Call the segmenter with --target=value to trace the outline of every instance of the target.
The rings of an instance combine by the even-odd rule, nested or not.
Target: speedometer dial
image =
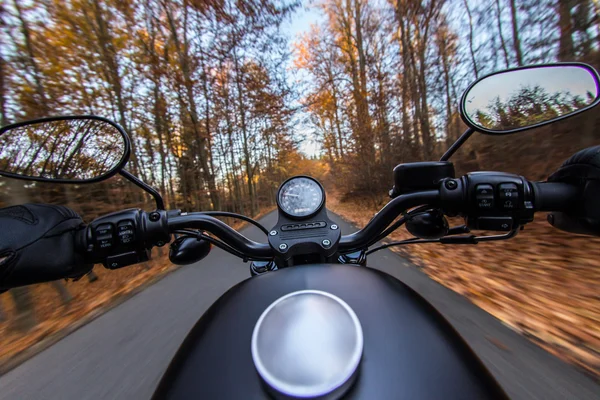
[[[285,182],[279,190],[277,198],[278,205],[282,211],[290,217],[301,218],[310,216],[316,213],[323,205],[325,198],[324,191],[320,184],[314,179],[307,177],[294,177]]]

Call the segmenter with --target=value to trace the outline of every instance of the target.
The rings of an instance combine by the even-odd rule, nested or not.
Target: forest
[[[466,128],[458,112],[462,92],[472,82],[490,72],[530,64],[561,61],[581,61],[600,68],[600,5],[593,0],[316,0],[307,2],[278,0],[8,0],[0,4],[0,125],[52,115],[93,114],[114,120],[131,135],[133,152],[127,169],[161,191],[169,208],[231,211],[253,216],[273,205],[277,186],[290,175],[307,174],[322,179],[342,215],[360,222],[383,204],[393,183],[391,170],[399,163],[437,159]],[[504,305],[530,307],[521,297],[508,294],[495,304],[484,304],[483,294],[471,290],[475,273],[454,282],[438,272],[433,255],[420,257],[427,273],[507,322],[515,329],[538,338],[549,349],[596,376],[600,375],[600,301],[591,288],[582,289],[579,281],[600,282],[591,262],[597,240],[576,245],[588,255],[566,251],[560,263],[576,262],[579,273],[566,293],[579,292],[583,299],[565,312],[579,315],[585,335],[534,324],[557,317],[539,312],[540,300],[532,313],[534,322],[519,319],[517,311],[507,312]],[[599,143],[598,119],[593,112],[559,124],[510,137],[476,135],[453,157],[458,173],[484,169],[519,173],[531,179],[544,179],[575,151]],[[28,184],[4,178],[0,179],[0,206],[33,201],[67,203],[88,219],[125,206],[152,206],[150,199],[128,182],[115,177],[101,184],[87,186]],[[309,13],[318,21],[305,26],[299,34],[290,33],[290,22]],[[23,291],[10,293],[22,310],[32,308],[31,295]],[[544,266],[544,251],[540,244],[523,263]],[[525,291],[512,277],[504,283],[521,294]],[[357,204],[366,205],[361,215],[347,211]],[[6,293],[0,306],[12,310]],[[35,323],[25,323],[16,330],[31,330]],[[567,242],[565,236],[551,236],[555,243]]]

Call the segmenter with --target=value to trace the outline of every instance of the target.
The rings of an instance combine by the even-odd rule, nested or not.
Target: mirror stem
[[[468,128],[450,147],[442,156],[439,161],[448,161],[451,156],[464,144],[475,131],[473,128]]]
[[[165,210],[164,202],[162,197],[158,191],[147,184],[134,175],[123,169],[118,173],[122,176],[147,192],[154,198],[156,205],[157,210]]]

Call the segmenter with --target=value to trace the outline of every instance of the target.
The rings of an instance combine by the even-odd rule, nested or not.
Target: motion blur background
[[[0,3],[0,125],[56,114],[94,114],[113,119],[130,133],[134,150],[128,169],[161,191],[169,208],[188,210],[226,210],[254,216],[273,207],[277,186],[290,175],[309,174],[325,182],[330,209],[361,226],[384,204],[392,182],[392,169],[398,163],[437,159],[465,128],[457,112],[460,95],[470,82],[490,72],[509,67],[556,61],[581,61],[600,67],[600,17],[596,0],[421,0],[324,0],[300,3],[271,0],[42,0],[10,0]],[[553,231],[542,214],[513,241],[469,247],[414,246],[401,251],[437,281],[463,295],[539,345],[599,380],[600,374],[600,240]],[[0,369],[24,349],[74,323],[78,319],[174,269],[159,250],[152,262],[108,273],[98,265],[94,274],[76,282],[60,282],[16,289],[0,295]],[[521,174],[532,180],[543,180],[576,150],[600,143],[596,110],[562,123],[511,136],[475,136],[453,157],[458,174],[476,170],[497,170]],[[95,185],[47,185],[0,178],[0,206],[39,201],[69,205],[89,221],[102,214],[126,207],[152,207],[149,197],[129,183],[117,177]]]

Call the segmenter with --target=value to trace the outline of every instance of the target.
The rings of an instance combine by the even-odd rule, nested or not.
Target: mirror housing
[[[593,108],[600,103],[600,77],[594,68],[584,63],[570,62],[526,66],[495,72],[479,79],[469,86],[461,98],[460,107],[461,117],[467,126],[476,131],[487,134],[511,134],[539,127],[568,118]]]
[[[13,178],[33,181],[77,184],[98,182],[109,178],[121,171],[129,159],[131,148],[129,137],[119,125],[105,118],[91,115],[61,116],[38,119],[16,123],[0,128],[0,175]],[[101,160],[100,155],[104,156]]]

